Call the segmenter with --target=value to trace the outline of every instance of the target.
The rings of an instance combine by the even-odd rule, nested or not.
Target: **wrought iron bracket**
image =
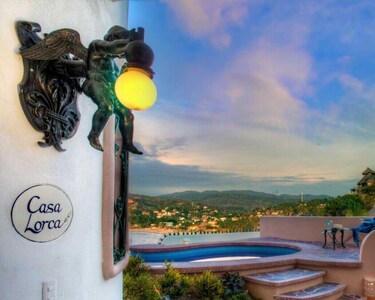
[[[54,146],[57,151],[65,151],[61,146],[62,140],[72,138],[77,131],[80,119],[80,114],[77,104],[77,94],[81,92],[80,84],[80,78],[85,77],[86,67],[84,62],[72,59],[69,55],[65,55],[53,60],[38,60],[28,59],[23,56],[24,74],[21,82],[18,86],[18,92],[23,110],[29,122],[34,129],[44,134],[43,138],[44,142],[37,142],[42,147]],[[31,48],[43,40],[36,34],[42,30],[38,23],[22,22],[16,22],[16,29],[21,45],[21,50]]]

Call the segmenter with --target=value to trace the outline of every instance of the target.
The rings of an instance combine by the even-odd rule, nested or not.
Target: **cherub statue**
[[[130,110],[125,107],[117,99],[114,88],[115,82],[119,74],[119,69],[113,59],[117,57],[122,58],[125,56],[125,48],[129,42],[136,38],[136,32],[127,30],[120,26],[114,26],[108,31],[103,40],[96,40],[90,43],[88,51],[87,68],[86,79],[83,84],[83,92],[99,107],[93,116],[92,127],[88,136],[91,146],[99,150],[103,150],[99,140],[99,136],[112,113],[115,113],[119,119],[119,126],[124,142],[125,149],[136,154],[142,154],[133,144],[133,123],[134,117]]]

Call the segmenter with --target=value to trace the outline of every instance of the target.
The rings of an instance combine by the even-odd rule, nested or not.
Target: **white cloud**
[[[311,90],[310,81],[313,76],[311,69],[312,62],[309,55],[300,45],[288,44],[279,45],[262,38],[257,41],[253,41],[251,45],[235,54],[233,60],[226,62],[223,72],[212,80],[211,97],[202,102],[203,110],[211,111],[212,101],[224,111],[227,116],[239,124],[255,127],[270,128],[289,131],[300,131],[304,125],[304,121],[310,114],[302,100],[297,96]]]
[[[204,39],[208,38],[212,44],[217,47],[228,47],[231,43],[231,37],[227,30],[233,26],[241,26],[245,17],[247,16],[248,6],[248,0],[238,0],[234,1],[222,0],[209,1],[193,0],[185,1],[163,0],[163,2],[171,8],[175,15],[177,24],[190,35],[194,38],[199,39]]]
[[[293,93],[306,93],[306,91],[310,89],[309,84],[309,80],[313,77],[312,68],[312,62],[307,50],[293,41],[287,44],[280,44],[268,39],[262,38],[257,41],[253,42],[248,49],[243,50],[236,60],[236,65],[238,68],[242,68],[252,73],[259,74],[265,77],[272,78],[287,88]]]
[[[363,90],[364,86],[364,84],[359,80],[353,76],[349,74],[343,74],[339,76],[339,80],[343,86],[348,87],[346,88],[355,89],[353,90],[359,91]]]
[[[273,78],[254,73],[250,74],[239,78],[231,77],[226,84],[226,88],[225,93],[228,107],[233,113],[235,118],[241,118],[245,124],[254,124],[265,127],[270,127],[287,130],[292,130],[301,123],[304,114],[303,103],[291,95],[287,89],[280,84]]]
[[[375,133],[373,129],[375,125],[375,121],[372,114],[375,110],[375,103],[373,100],[375,96],[375,85],[367,85],[349,73],[340,73],[332,75],[329,83],[333,83],[338,82],[342,88],[342,95],[335,101],[329,104],[325,111],[316,109],[310,112],[311,118],[319,121],[319,124],[315,125],[313,129],[317,133],[322,136],[322,132],[328,132],[322,140],[333,142],[338,136],[348,136],[356,139],[357,143],[363,144],[367,144],[370,139],[375,139]]]

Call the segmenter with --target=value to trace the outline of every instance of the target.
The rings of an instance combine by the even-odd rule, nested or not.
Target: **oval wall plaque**
[[[73,216],[73,208],[70,200],[63,190],[53,185],[44,184],[46,185],[36,185],[29,188],[20,194],[14,202],[12,207],[11,214],[12,223],[15,229],[20,235],[29,240],[35,242],[48,242],[56,239],[62,235],[67,230],[71,223]]]

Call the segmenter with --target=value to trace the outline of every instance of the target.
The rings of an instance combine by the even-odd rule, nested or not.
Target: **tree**
[[[325,207],[326,215],[333,216],[355,216],[362,215],[366,214],[366,211],[364,203],[360,197],[356,195],[346,195],[342,196],[339,196],[335,198],[328,200]]]

